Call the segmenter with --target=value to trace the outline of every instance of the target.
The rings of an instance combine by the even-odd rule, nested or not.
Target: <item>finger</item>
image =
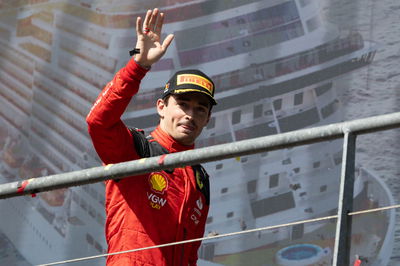
[[[146,13],[146,14],[143,24],[143,28],[149,28],[149,24],[152,13],[151,9],[150,11],[149,9]]]
[[[174,35],[173,34],[169,34],[164,40],[162,44],[162,47],[163,51],[166,51],[172,42],[174,38]]]
[[[150,27],[150,30],[154,30],[154,28],[156,21],[158,17],[158,13],[159,13],[157,8],[155,8],[152,12],[150,18],[148,26],[149,29]]]
[[[136,22],[136,32],[138,36],[143,34],[142,28],[141,17],[137,17]]]
[[[158,17],[156,26],[155,27],[155,33],[159,35],[160,37],[161,35],[164,19],[164,13],[160,13],[159,17]]]

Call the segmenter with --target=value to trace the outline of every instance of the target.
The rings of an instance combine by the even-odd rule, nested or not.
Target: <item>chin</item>
[[[183,135],[185,136],[178,136],[180,137],[176,138],[176,142],[177,141],[182,144],[185,145],[192,145],[194,142],[194,138],[192,137],[190,137],[186,135],[182,134]]]

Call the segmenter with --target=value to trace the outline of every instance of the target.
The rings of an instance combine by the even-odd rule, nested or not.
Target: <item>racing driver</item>
[[[127,127],[120,119],[132,97],[138,92],[140,83],[153,64],[162,57],[175,37],[170,33],[161,43],[161,32],[165,15],[157,9],[147,11],[144,21],[139,16],[136,21],[137,42],[134,56],[114,77],[105,87],[98,97],[87,117],[88,129],[97,153],[105,165],[193,149],[195,140],[209,121],[212,106],[216,104],[214,97],[214,82],[200,70],[183,70],[175,73],[167,83],[156,103],[156,107],[160,120],[154,131],[146,138],[142,130]],[[203,237],[206,220],[209,208],[209,182],[207,172],[199,165],[194,165],[115,180],[106,180],[106,237],[109,253],[135,249]],[[115,255],[108,255],[107,266],[156,265],[196,265],[198,248],[202,244],[199,241],[159,248],[155,248]]]

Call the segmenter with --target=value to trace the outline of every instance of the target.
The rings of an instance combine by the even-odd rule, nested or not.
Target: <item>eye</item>
[[[183,101],[179,101],[178,104],[179,106],[184,107],[188,106],[188,104],[187,103]]]
[[[208,109],[202,106],[199,106],[197,109],[198,112],[203,113],[207,113]]]

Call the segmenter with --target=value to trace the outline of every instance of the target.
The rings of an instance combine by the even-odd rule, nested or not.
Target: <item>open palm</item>
[[[161,33],[164,20],[164,14],[159,12],[157,8],[156,9],[147,11],[146,16],[142,26],[142,20],[139,16],[136,21],[136,27],[137,39],[136,48],[140,49],[140,53],[135,55],[135,59],[137,63],[144,67],[149,67],[160,59],[165,53],[174,38],[173,34],[168,35],[162,43],[161,40]]]

